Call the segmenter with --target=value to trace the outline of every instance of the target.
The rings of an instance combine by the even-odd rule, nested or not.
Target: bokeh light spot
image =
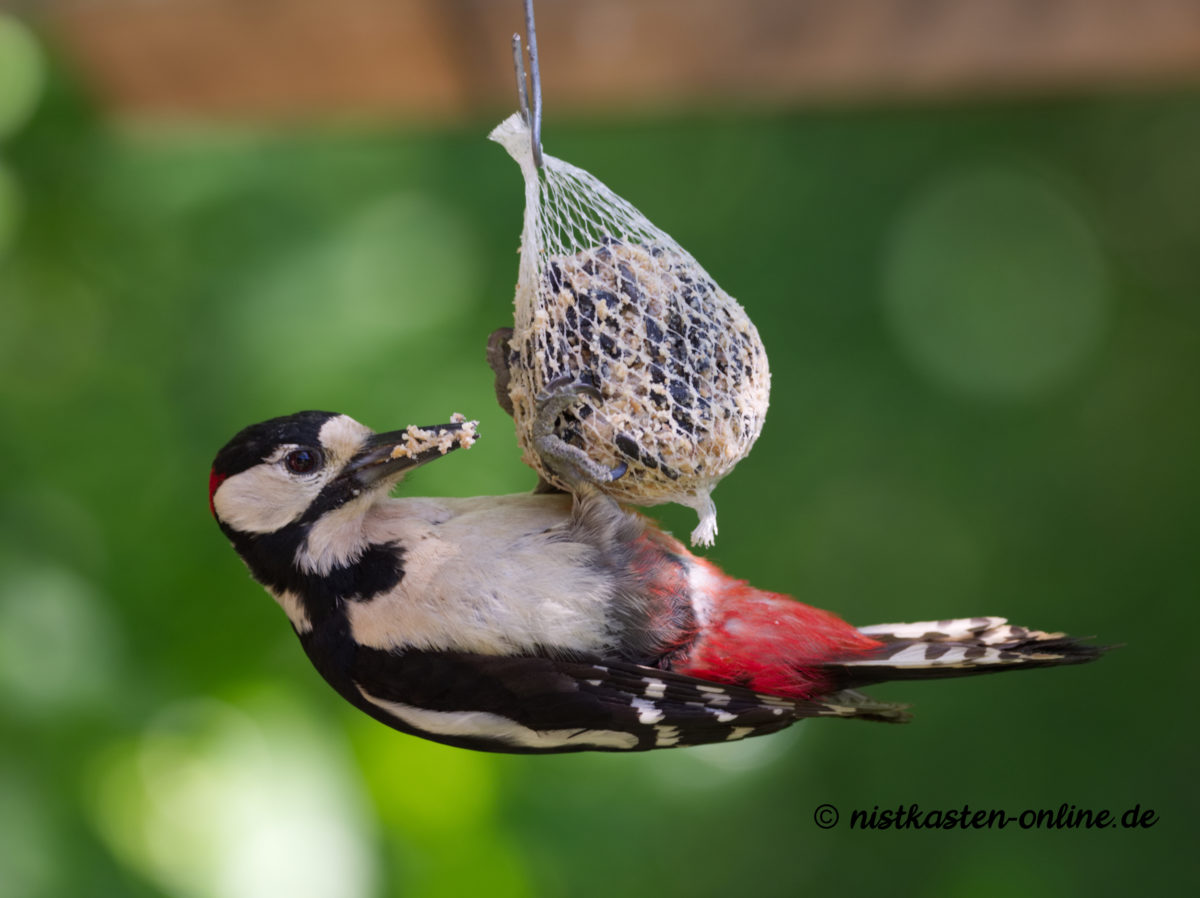
[[[400,194],[377,201],[349,221],[331,241],[316,249],[307,248],[290,254],[264,272],[238,306],[234,324],[236,337],[256,379],[265,378],[274,395],[305,394],[329,383],[363,376],[365,368],[377,365],[436,328],[463,318],[475,294],[476,268],[462,261],[473,253],[473,233],[457,214],[420,195]]]
[[[373,720],[356,721],[352,732],[354,743],[382,820],[428,831],[444,831],[486,824],[495,812],[496,795],[495,764],[486,754],[450,748],[430,741],[401,735]]]
[[[100,596],[91,584],[68,570],[56,567],[17,567],[7,564],[0,567],[0,693],[6,697],[8,706],[34,716],[49,715],[71,709],[94,707],[110,696],[116,684],[114,629]]]
[[[900,346],[912,362],[937,384],[983,398],[1016,399],[1045,395],[1078,372],[1097,345],[1107,319],[1108,277],[1093,231],[1077,210],[1054,187],[1022,172],[986,168],[953,175],[933,184],[910,205],[896,224],[884,265],[883,299],[887,320]]]
[[[41,94],[45,78],[45,64],[39,45],[27,26],[12,16],[0,13],[0,138],[10,135],[21,127],[31,115]]]
[[[265,895],[288,895],[294,898],[358,898],[374,894],[378,878],[375,835],[361,790],[342,745],[314,726],[281,694],[264,692],[248,700],[243,708],[209,699],[185,702],[166,708],[136,742],[116,747],[99,760],[91,792],[93,817],[103,838],[118,857],[169,893],[187,898],[258,898]]]
[[[406,892],[434,898],[481,894],[518,898],[532,894],[526,857],[498,820],[501,800],[497,758],[491,754],[457,749],[399,733],[356,713],[349,729],[380,820],[392,831],[394,852],[409,859],[404,872]]]

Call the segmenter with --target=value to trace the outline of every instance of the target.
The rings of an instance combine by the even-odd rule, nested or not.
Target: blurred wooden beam
[[[692,107],[743,101],[791,103],[1092,91],[1152,85],[1200,84],[1200,0],[591,0],[538,0],[537,13],[548,109]],[[218,119],[287,119],[361,115],[447,119],[514,106],[509,37],[522,23],[517,0],[44,0],[31,8],[111,109],[128,116]]]

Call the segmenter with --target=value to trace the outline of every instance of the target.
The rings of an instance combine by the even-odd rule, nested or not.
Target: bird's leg
[[[536,397],[536,415],[533,425],[534,446],[547,470],[551,470],[576,494],[581,488],[614,481],[625,473],[627,466],[624,462],[609,470],[592,460],[580,449],[565,442],[554,430],[554,420],[583,394],[599,400],[602,393],[593,385],[577,380],[571,375],[564,375],[548,384],[544,392]],[[510,359],[510,343],[514,329],[505,327],[494,330],[488,337],[486,359],[495,375],[494,387],[498,403],[511,416],[515,414],[509,390],[511,378]],[[561,491],[539,474],[539,481],[534,493],[548,493]]]
[[[565,375],[547,384],[545,391],[537,396],[536,415],[533,425],[533,444],[544,465],[555,473],[571,492],[578,495],[582,491],[593,491],[596,485],[614,482],[626,472],[628,466],[623,462],[610,469],[592,460],[583,450],[564,441],[553,429],[557,417],[573,405],[582,394],[599,400],[601,393],[595,386],[579,381],[571,375]]]
[[[644,531],[645,521],[623,509],[616,500],[602,491],[599,485],[614,482],[626,472],[628,466],[623,462],[610,469],[595,462],[582,450],[566,442],[554,432],[555,419],[574,404],[582,394],[599,400],[601,393],[595,386],[566,375],[547,384],[545,391],[537,396],[536,413],[533,430],[535,447],[545,467],[552,470],[573,496],[572,525],[576,540],[593,546],[602,552],[622,551]]]

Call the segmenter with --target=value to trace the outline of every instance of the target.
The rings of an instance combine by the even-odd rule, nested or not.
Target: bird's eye
[[[285,457],[284,462],[289,471],[296,474],[304,474],[312,471],[319,466],[321,461],[320,454],[316,450],[305,448],[301,448],[290,451]]]

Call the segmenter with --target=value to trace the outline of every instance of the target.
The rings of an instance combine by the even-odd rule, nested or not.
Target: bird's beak
[[[405,429],[372,435],[361,450],[352,458],[343,475],[353,477],[361,487],[371,487],[386,479],[395,480],[399,475],[458,448],[469,448],[477,437],[475,430],[477,421],[464,421],[421,427],[411,426]]]

